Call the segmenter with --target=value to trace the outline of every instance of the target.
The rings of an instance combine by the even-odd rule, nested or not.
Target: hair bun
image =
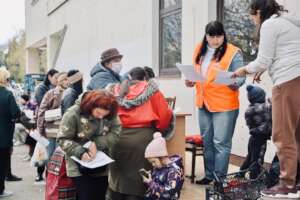
[[[156,132],[153,134],[153,138],[156,139],[162,137],[162,134],[160,132]]]

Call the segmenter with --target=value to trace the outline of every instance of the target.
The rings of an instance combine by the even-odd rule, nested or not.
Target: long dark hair
[[[222,45],[218,48],[216,50],[213,57],[214,60],[219,61],[221,60],[225,53],[227,48],[227,39],[223,24],[221,22],[217,21],[213,21],[209,23],[208,23],[205,28],[205,34],[203,39],[202,44],[200,51],[200,52],[196,57],[196,63],[199,63],[200,59],[205,56],[205,55],[207,51],[208,42],[206,38],[206,35],[213,36],[218,36],[223,35],[224,37],[224,41]]]
[[[132,81],[133,80],[137,80],[141,81],[144,80],[148,80],[155,77],[155,75],[152,69],[152,68],[145,66],[144,68],[140,67],[135,67],[130,70],[128,74],[130,75]]]
[[[70,85],[70,87],[74,89],[76,92],[78,96],[83,92],[83,79],[80,79],[80,80]],[[78,72],[80,71],[78,70],[70,70],[67,74],[68,78],[69,77],[77,73]]]
[[[152,68],[146,66],[144,67],[135,67],[131,69],[128,73],[128,79],[130,80],[124,80],[121,84],[121,89],[119,95],[119,96],[123,98],[125,96],[126,96],[129,91],[129,87],[131,84],[135,84],[138,81],[149,81],[150,79],[155,77],[155,75],[152,69]]]
[[[57,73],[58,73],[58,71],[54,69],[50,69],[47,73],[44,79],[44,83],[48,88],[51,84],[51,83],[49,79],[49,76],[51,76],[51,77]]]
[[[249,6],[249,11],[251,15],[256,15],[259,9],[260,13],[260,22],[259,26],[257,30],[257,39],[256,37],[257,42],[259,41],[260,37],[260,32],[261,26],[265,20],[269,19],[274,14],[280,17],[283,12],[289,12],[283,6],[278,4],[276,1],[277,0],[252,0]]]

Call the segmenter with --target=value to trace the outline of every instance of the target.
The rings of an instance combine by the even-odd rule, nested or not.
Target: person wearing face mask
[[[226,175],[227,173],[232,143],[232,137],[234,132],[236,120],[239,112],[239,88],[243,85],[245,78],[236,79],[236,83],[229,85],[216,84],[214,81],[218,72],[232,72],[243,66],[243,58],[240,49],[227,42],[226,35],[223,24],[217,21],[213,21],[206,25],[204,37],[202,43],[197,45],[194,53],[193,62],[196,71],[202,74],[206,80],[202,82],[193,82],[186,79],[186,87],[195,87],[196,91],[196,105],[198,108],[200,132],[203,138],[204,144],[204,155],[205,177],[195,183],[202,185],[206,185],[212,182],[214,178],[213,173],[215,173],[219,176]]]
[[[87,87],[87,90],[90,90],[103,89],[109,84],[116,83],[120,83],[121,81],[121,76],[118,74],[120,73],[122,69],[122,65],[121,61],[123,56],[119,52],[116,48],[112,48],[104,51],[101,56],[101,61],[94,66],[90,73],[91,78],[92,78]]]

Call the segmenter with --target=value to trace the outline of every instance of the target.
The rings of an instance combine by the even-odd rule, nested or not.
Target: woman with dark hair
[[[112,150],[112,156],[115,161],[110,167],[109,182],[109,188],[107,196],[107,200],[121,200],[125,199],[136,200],[143,199],[146,190],[138,171],[143,168],[147,169],[151,169],[151,165],[147,161],[144,156],[145,149],[153,137],[153,133],[156,131],[164,132],[164,136],[167,136],[166,130],[172,126],[172,112],[169,108],[165,98],[159,90],[158,85],[151,79],[147,80],[150,76],[144,68],[136,67],[129,71],[128,76],[129,79],[119,84],[114,85],[111,90],[118,100],[119,104],[118,114],[121,120],[123,129],[118,143]]]
[[[196,69],[206,80],[202,82],[193,82],[186,79],[186,87],[195,87],[196,91],[196,105],[199,110],[199,120],[200,132],[203,138],[204,144],[204,155],[205,177],[195,183],[205,185],[211,183],[214,178],[213,174],[214,172],[219,176],[226,175],[227,173],[232,143],[232,138],[234,131],[236,121],[239,111],[239,93],[238,89],[244,84],[245,78],[237,79],[235,83],[230,85],[222,85],[214,82],[216,76],[219,71],[228,72],[234,71],[243,65],[243,58],[240,49],[227,42],[226,34],[222,22],[214,21],[206,25],[204,37],[202,43],[198,44],[194,52],[193,63]]]
[[[280,182],[270,189],[263,191],[263,195],[273,197],[277,195],[286,196],[297,193],[300,189],[300,180],[296,180],[297,166],[297,162],[300,161],[300,132],[296,131],[300,121],[300,95],[299,91],[300,85],[300,17],[295,15],[285,14],[286,10],[274,0],[252,0],[250,4],[250,14],[252,19],[256,25],[258,30],[259,51],[257,58],[246,66],[237,70],[234,75],[236,77],[244,77],[248,74],[256,74],[253,80],[260,81],[260,77],[267,69],[274,85],[272,92],[272,117],[273,121],[272,138],[277,148],[277,153],[280,163]]]
[[[69,108],[74,105],[75,102],[78,97],[83,91],[83,77],[82,73],[77,70],[70,70],[67,75],[68,77],[69,84],[70,84],[68,89],[65,90],[63,94],[61,106],[62,114],[64,114],[68,108]]]
[[[47,73],[43,82],[37,86],[37,87],[35,91],[35,99],[38,106],[39,106],[42,101],[43,98],[46,92],[52,88],[56,86],[57,83],[58,71],[54,69],[50,69]]]
[[[108,153],[118,140],[118,137],[121,131],[121,125],[117,113],[118,104],[115,97],[106,91],[97,90],[84,93],[81,99],[77,101],[75,105],[68,109],[64,115],[61,124],[57,140],[59,145],[65,153],[67,176],[71,177],[75,183],[78,200],[105,200],[105,196],[108,183],[106,170],[92,174],[83,173],[75,162],[70,156],[74,156],[83,161],[89,162],[95,158],[97,151],[101,151]],[[87,148],[82,146],[90,141],[91,145]]]

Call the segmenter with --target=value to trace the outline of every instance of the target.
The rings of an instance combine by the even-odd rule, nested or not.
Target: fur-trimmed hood
[[[125,81],[121,84],[116,84],[113,88],[113,92],[116,97],[117,95],[119,105],[124,107],[128,109],[134,107],[141,105],[145,102],[153,95],[159,90],[158,84],[153,80],[149,80],[148,82],[146,81]]]

